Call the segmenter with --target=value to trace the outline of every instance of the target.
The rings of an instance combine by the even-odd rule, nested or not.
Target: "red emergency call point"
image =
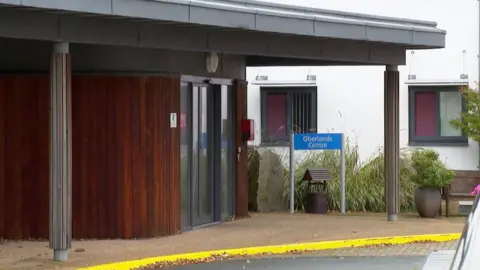
[[[241,124],[242,128],[242,137],[244,141],[253,141],[254,139],[254,120],[250,119],[243,119]]]

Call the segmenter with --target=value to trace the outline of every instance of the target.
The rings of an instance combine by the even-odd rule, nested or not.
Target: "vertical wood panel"
[[[48,218],[50,209],[49,194],[50,190],[49,179],[50,172],[49,159],[49,147],[50,113],[50,84],[48,76],[37,76],[36,79],[38,82],[37,87],[38,95],[36,115],[37,128],[32,131],[36,134],[36,142],[38,147],[36,156],[37,172],[34,176],[36,187],[35,191],[37,194],[36,201],[32,203],[36,214],[35,221],[32,225],[38,227],[38,232],[30,237],[35,238],[48,238],[49,230]]]
[[[21,235],[35,235],[37,226],[31,226],[32,223],[36,221],[36,211],[24,211],[31,207],[30,202],[35,203],[40,194],[36,192],[36,174],[38,170],[37,163],[35,163],[35,153],[37,153],[40,146],[35,142],[37,125],[22,125],[22,132],[19,134],[21,143],[20,149],[22,154],[23,162],[21,170],[21,177],[27,181],[22,181],[21,194],[21,205],[23,206],[21,209]],[[35,80],[28,80],[23,83],[24,89],[22,92],[22,111],[21,122],[23,123],[28,122],[31,115],[36,115],[38,94],[37,81]]]
[[[168,103],[170,103],[170,91],[167,91],[162,95],[163,97],[159,110],[160,108],[160,131],[163,135],[165,139],[162,142],[162,160],[170,159],[172,154],[168,155],[169,150],[169,146],[171,142],[171,134],[173,129],[170,126],[170,107]],[[163,196],[162,197],[162,212],[166,214],[162,214],[162,226],[164,229],[163,234],[169,234],[172,230],[170,225],[172,221],[167,219],[170,214],[169,208],[170,200],[169,202],[172,192],[170,189],[170,182],[169,178],[171,177],[170,172],[171,172],[170,167],[172,166],[163,166],[162,179],[166,179],[162,183]],[[160,89],[169,89],[169,80],[160,80]]]
[[[168,137],[164,131],[168,130],[167,121],[169,122],[169,117],[166,118],[167,114],[166,109],[167,109],[168,95],[169,91],[161,92],[162,89],[165,89],[165,80],[161,80],[160,78],[152,78],[155,82],[156,89],[155,90],[156,95],[155,97],[157,101],[156,108],[157,121],[158,125],[157,128],[158,136],[155,137],[158,142],[159,159],[155,161],[157,165],[162,161],[167,160],[168,156],[167,149]],[[167,212],[167,202],[166,197],[169,190],[167,190],[167,177],[168,166],[163,165],[158,167],[159,171],[159,176],[158,181],[159,187],[158,189],[160,193],[159,198],[159,207],[158,211],[159,219],[158,217],[159,223],[158,225],[161,230],[159,234],[166,234],[168,230],[167,227],[167,222],[166,215],[162,215]]]
[[[73,176],[72,183],[73,237],[78,238],[136,238],[174,234],[180,230],[180,163],[179,128],[170,128],[169,116],[171,112],[179,113],[180,83],[179,78],[154,76],[135,77],[109,76],[82,76],[72,77],[72,116]],[[26,77],[20,76],[0,77],[0,132],[0,196],[0,226],[0,237],[13,238],[48,238],[49,184],[49,82],[48,76]]]
[[[149,235],[148,230],[148,226],[141,226],[148,223],[148,198],[147,189],[146,164],[146,134],[145,130],[146,126],[146,82],[144,77],[136,78],[135,85],[138,85],[138,91],[134,91],[132,100],[133,112],[133,161],[133,192],[134,204],[133,221],[134,219],[133,227],[134,235]]]
[[[107,116],[105,125],[107,141],[106,146],[106,164],[105,173],[106,177],[104,181],[108,191],[108,195],[105,203],[107,204],[108,218],[107,224],[108,228],[108,233],[107,237],[111,238],[116,237],[120,237],[121,233],[117,225],[118,216],[116,207],[112,206],[111,202],[116,202],[117,194],[117,184],[118,175],[116,164],[117,166],[117,159],[121,158],[117,149],[116,146],[117,127],[116,126],[117,108],[114,101],[117,94],[117,86],[107,82],[105,82],[106,92],[106,98],[104,106],[107,108]],[[98,80],[104,80],[102,77]]]
[[[123,196],[124,210],[123,209],[125,228],[125,237],[130,238],[134,237],[133,230],[133,222],[139,222],[133,219],[133,202],[132,197],[133,187],[132,183],[133,181],[133,177],[132,164],[133,166],[132,143],[132,102],[133,92],[138,91],[137,85],[134,85],[134,77],[125,78],[123,85],[125,87],[124,92],[123,105],[121,109],[124,113],[125,118],[123,119],[124,123],[123,129],[121,133],[123,133],[123,145],[125,150],[124,153],[124,171],[123,180],[124,192]]]
[[[74,89],[84,97],[77,95],[75,112],[80,118],[75,120],[74,124],[79,126],[75,129],[84,129],[81,133],[88,134],[88,139],[78,144],[90,151],[79,150],[73,154],[79,160],[89,160],[83,171],[84,176],[78,178],[80,190],[92,191],[87,195],[80,191],[78,196],[80,201],[99,206],[97,212],[85,211],[75,215],[74,221],[80,219],[86,221],[80,223],[83,228],[79,231],[82,235],[73,234],[77,238],[110,237],[133,238],[166,235],[176,233],[179,229],[180,220],[179,213],[179,148],[178,131],[169,127],[169,112],[179,112],[179,80],[166,77],[143,77],[99,76],[95,78],[83,76],[84,83],[74,84]],[[88,226],[93,220],[97,221],[97,229]],[[108,224],[106,236],[102,233],[104,224]],[[101,91],[105,91],[105,98],[101,97]],[[90,196],[96,191],[98,195]],[[102,136],[108,139],[103,142]]]
[[[104,81],[97,77],[93,77],[91,87],[96,89],[96,90],[93,96],[96,102],[95,125],[95,138],[97,138],[94,154],[96,157],[96,165],[98,168],[97,172],[98,182],[96,183],[97,187],[97,196],[105,199],[99,200],[97,211],[97,233],[95,237],[104,238],[111,236],[108,232],[110,230],[108,210],[111,206],[109,203],[109,191],[110,185],[108,180],[107,165],[108,158],[107,157],[108,150],[107,146],[108,139],[107,134],[108,130],[107,125],[108,121],[107,116],[108,113],[106,103],[107,105],[107,86]]]
[[[171,209],[169,217],[172,217],[169,222],[171,225],[171,229],[167,234],[175,234],[180,232],[181,222],[181,185],[180,164],[181,160],[180,155],[180,123],[179,125],[180,117],[180,78],[172,77],[169,81],[168,89],[170,89],[169,107],[171,112],[177,112],[177,128],[171,130],[169,149],[171,163],[169,177],[172,179],[168,180],[170,184],[169,199]]]
[[[148,235],[151,236],[157,235],[157,218],[156,211],[158,204],[157,200],[158,196],[154,179],[155,179],[155,169],[154,158],[156,153],[155,148],[156,144],[154,143],[155,133],[154,135],[155,125],[155,110],[154,106],[156,101],[153,94],[155,92],[152,88],[153,84],[152,80],[147,80],[146,83],[146,130],[146,175],[147,179],[148,199]]]
[[[48,76],[36,76],[2,75],[0,79],[0,208],[0,238],[17,239],[26,239],[30,238],[43,239],[48,238],[49,192],[49,163],[48,159],[49,147],[49,91]]]
[[[5,183],[6,180],[5,175],[5,138],[6,134],[5,129],[5,116],[6,110],[5,108],[6,104],[5,100],[6,88],[6,84],[5,80],[0,77],[0,237],[5,235],[5,208],[6,204]]]
[[[72,131],[72,196],[72,234],[85,237],[86,235],[83,229],[87,227],[87,220],[82,217],[87,216],[88,205],[83,202],[84,200],[88,200],[87,183],[88,183],[87,172],[87,160],[81,157],[88,156],[87,150],[88,140],[88,116],[89,110],[84,111],[80,105],[81,104],[89,104],[88,96],[86,92],[88,88],[84,77],[74,77],[72,79],[72,124],[73,122]]]
[[[117,157],[116,162],[117,177],[113,180],[117,183],[116,188],[117,194],[116,199],[117,219],[118,237],[126,237],[126,226],[124,218],[125,216],[125,200],[123,197],[125,194],[125,187],[123,183],[124,176],[125,158],[126,152],[123,146],[124,139],[122,133],[125,129],[126,122],[125,119],[125,112],[124,107],[129,102],[125,100],[125,92],[128,91],[123,84],[120,84],[121,78],[112,78],[111,83],[118,89],[113,94],[112,103],[114,101],[116,113],[115,121],[116,125],[115,132],[115,145]],[[125,80],[122,81],[125,83]]]
[[[6,126],[6,130],[13,132],[6,137],[6,151],[9,156],[6,166],[7,181],[5,183],[5,187],[7,191],[6,198],[10,206],[5,209],[6,221],[7,235],[14,239],[18,239],[22,238],[21,226],[22,220],[22,183],[23,181],[22,172],[24,161],[23,155],[27,155],[29,153],[22,153],[22,148],[21,133],[23,132],[22,123],[22,115],[25,110],[22,105],[22,99],[25,98],[24,94],[25,90],[24,85],[20,80],[7,81],[7,100],[12,101],[7,103]]]
[[[101,106],[102,107],[101,101],[97,97],[97,92],[89,91],[86,98],[89,105],[89,110],[86,114],[90,116],[86,122],[87,128],[86,152],[87,156],[84,158],[87,164],[86,171],[86,179],[80,184],[85,184],[87,193],[86,196],[87,200],[83,202],[86,206],[87,219],[89,229],[86,235],[89,237],[94,237],[98,235],[98,220],[99,214],[98,210],[103,200],[99,199],[98,188],[98,184],[100,180],[99,175],[99,171],[103,169],[99,166],[100,164],[99,154],[98,148],[100,139],[96,131],[105,124],[100,122],[98,113]],[[96,79],[94,76],[85,81],[87,89],[102,89],[102,81]],[[84,202],[94,202],[98,200],[98,203],[93,203],[87,204]]]
[[[162,152],[159,128],[160,128],[160,119],[158,110],[160,101],[160,97],[158,87],[159,82],[154,78],[152,78],[151,89],[152,99],[154,102],[152,105],[153,131],[152,129],[153,141],[153,183],[154,195],[153,211],[154,219],[155,235],[159,235],[162,234],[161,214],[162,208],[161,202],[163,193],[161,189],[161,175],[163,166],[159,166],[161,158],[163,154]]]
[[[240,156],[240,160],[236,162],[236,180],[235,191],[236,195],[235,206],[235,216],[240,217],[244,217],[248,216],[248,194],[247,183],[248,185],[247,176],[248,150],[245,143],[242,142],[241,129],[241,123],[242,119],[246,119],[247,115],[247,82],[243,81],[237,81],[236,96],[235,133],[236,131],[236,148],[241,147],[242,151]]]
[[[139,125],[139,156],[137,160],[140,162],[139,170],[138,174],[139,184],[139,193],[136,198],[140,201],[138,210],[139,214],[138,222],[141,224],[145,224],[141,228],[138,235],[151,236],[149,229],[148,222],[149,222],[148,215],[148,189],[147,166],[147,128],[146,123],[147,119],[146,115],[147,97],[147,91],[146,78],[139,78],[139,95],[138,99],[139,109],[138,121]]]

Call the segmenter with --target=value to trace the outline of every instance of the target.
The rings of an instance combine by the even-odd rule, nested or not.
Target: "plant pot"
[[[436,217],[441,207],[441,200],[442,202],[440,188],[435,188],[419,187],[416,191],[414,198],[415,202],[415,206],[420,216],[426,218],[432,218]]]

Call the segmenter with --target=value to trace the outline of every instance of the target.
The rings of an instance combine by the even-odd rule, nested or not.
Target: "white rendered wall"
[[[436,21],[439,28],[447,30],[446,49],[415,52],[412,58],[411,52],[407,51],[407,65],[399,67],[400,73],[400,144],[402,148],[408,147],[408,87],[404,84],[409,73],[416,75],[418,80],[424,79],[433,80],[458,80],[462,72],[468,74],[470,86],[475,87],[478,79],[477,61],[478,41],[478,0],[439,1],[427,0],[389,0],[387,5],[383,0],[345,0],[329,1],[307,0],[269,0],[274,2],[381,15]],[[368,159],[383,143],[383,72],[386,67],[277,67],[247,68],[247,79],[251,84],[257,75],[268,75],[269,81],[280,80],[305,80],[308,73],[317,75],[318,97],[318,132],[326,132],[330,131],[345,132],[348,137],[357,141],[359,146],[362,160]],[[479,151],[477,142],[470,142],[469,146],[457,147],[432,147],[440,152],[441,158],[450,168],[458,170],[477,170],[479,163]],[[248,118],[255,119],[257,144],[260,140],[260,97],[259,86],[249,84],[248,93]]]

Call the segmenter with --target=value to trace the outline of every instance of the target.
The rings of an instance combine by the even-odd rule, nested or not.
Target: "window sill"
[[[259,146],[262,147],[289,147],[289,142],[280,141],[278,142],[261,142]]]
[[[469,145],[468,141],[450,142],[414,142],[410,141],[408,144],[409,146],[420,147],[418,146],[431,147],[468,147]]]

